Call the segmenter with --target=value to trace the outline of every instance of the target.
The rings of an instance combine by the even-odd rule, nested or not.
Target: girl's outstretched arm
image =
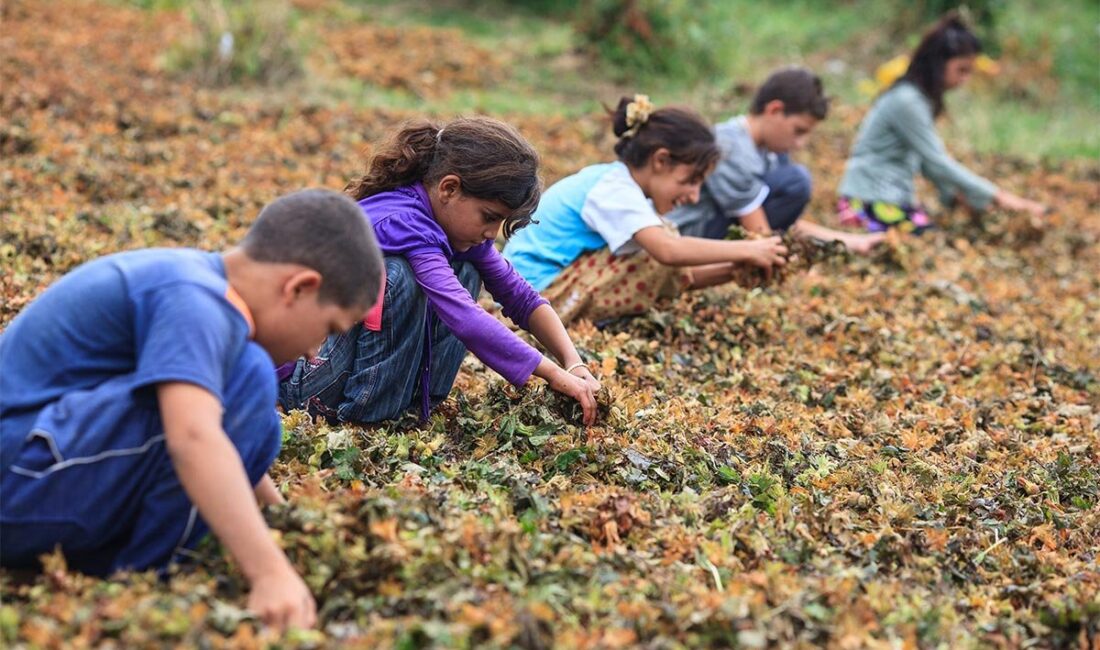
[[[660,263],[669,266],[696,266],[723,262],[746,263],[770,270],[774,266],[783,266],[787,249],[778,236],[767,237],[762,239],[729,241],[690,237],[678,237],[671,234],[662,227],[655,226],[641,229],[633,235],[634,241]]]
[[[1005,190],[999,190],[994,197],[994,202],[998,205],[1006,210],[1029,213],[1033,218],[1038,219],[1046,215],[1048,211],[1048,207],[1041,203],[1021,197]]]

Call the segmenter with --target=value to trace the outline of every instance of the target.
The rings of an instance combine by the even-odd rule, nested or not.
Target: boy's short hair
[[[750,112],[755,115],[763,113],[767,104],[775,100],[783,101],[785,115],[800,114],[804,113],[809,114],[819,120],[824,120],[828,111],[829,99],[824,95],[822,83],[819,77],[805,68],[793,66],[780,69],[771,74],[756,92],[751,105]]]
[[[358,205],[346,195],[326,189],[306,189],[279,197],[263,208],[241,244],[248,257],[260,262],[297,264],[317,271],[323,279],[319,294],[319,300],[345,307],[370,307],[378,296],[382,280],[383,258],[370,223]]]

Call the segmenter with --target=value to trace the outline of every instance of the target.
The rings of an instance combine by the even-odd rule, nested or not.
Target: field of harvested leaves
[[[1055,208],[1045,231],[1001,213],[980,222],[948,215],[940,232],[920,239],[896,240],[874,259],[829,259],[763,289],[728,288],[697,294],[602,331],[583,324],[573,330],[578,344],[615,399],[599,426],[584,430],[540,388],[517,392],[470,358],[453,396],[424,427],[412,419],[373,431],[317,425],[296,412],[285,419],[285,448],[273,471],[292,504],[268,513],[269,521],[318,598],[321,626],[280,640],[284,647],[766,647],[1098,647],[1100,643],[1100,352],[1100,162],[1032,163],[985,156],[967,161],[1008,187],[1046,201]],[[178,13],[137,11],[114,4],[62,0],[0,4],[0,327],[62,273],[99,254],[150,245],[222,247],[237,241],[262,204],[279,193],[312,184],[340,188],[359,166],[364,146],[410,115],[312,102],[289,91],[217,93],[164,73],[157,59],[185,22]],[[59,556],[37,577],[0,574],[0,643],[7,647],[256,647],[274,639],[245,613],[243,578],[212,543],[167,582],[145,573],[98,580],[67,572]],[[342,30],[313,54],[329,74],[362,74],[378,84],[415,84],[424,95],[494,81],[493,59],[448,30],[414,37],[365,26]],[[599,115],[580,120],[522,117],[513,120],[543,154],[548,182],[609,154]],[[804,157],[817,177],[814,209],[824,220],[860,110],[841,106]],[[364,46],[384,59],[376,67],[363,67]]]

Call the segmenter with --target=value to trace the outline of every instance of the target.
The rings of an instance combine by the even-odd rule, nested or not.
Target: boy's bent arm
[[[796,237],[814,239],[822,241],[841,241],[848,250],[860,254],[868,254],[877,246],[885,240],[885,233],[855,233],[837,230],[825,226],[805,219],[800,219],[792,226],[791,230]]]
[[[765,235],[771,235],[772,231],[765,212],[762,207],[758,207],[740,218],[740,224],[743,229],[750,232]]]
[[[312,627],[316,621],[316,608],[312,595],[272,537],[256,505],[256,498],[237,450],[222,429],[222,405],[212,393],[192,383],[170,382],[157,385],[158,401],[165,432],[166,445],[182,487],[204,520],[240,566],[251,586],[248,607],[268,623],[280,628],[287,626]]]

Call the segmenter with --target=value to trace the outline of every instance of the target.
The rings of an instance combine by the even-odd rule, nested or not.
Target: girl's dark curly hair
[[[459,177],[463,194],[479,199],[499,201],[508,207],[512,213],[505,219],[502,230],[505,237],[509,237],[517,230],[528,224],[541,196],[541,184],[538,174],[539,158],[537,153],[516,129],[500,121],[484,117],[457,119],[443,126],[426,120],[409,121],[376,151],[369,161],[364,175],[346,187],[345,191],[357,200],[400,187],[422,182],[429,186],[451,173]]]

